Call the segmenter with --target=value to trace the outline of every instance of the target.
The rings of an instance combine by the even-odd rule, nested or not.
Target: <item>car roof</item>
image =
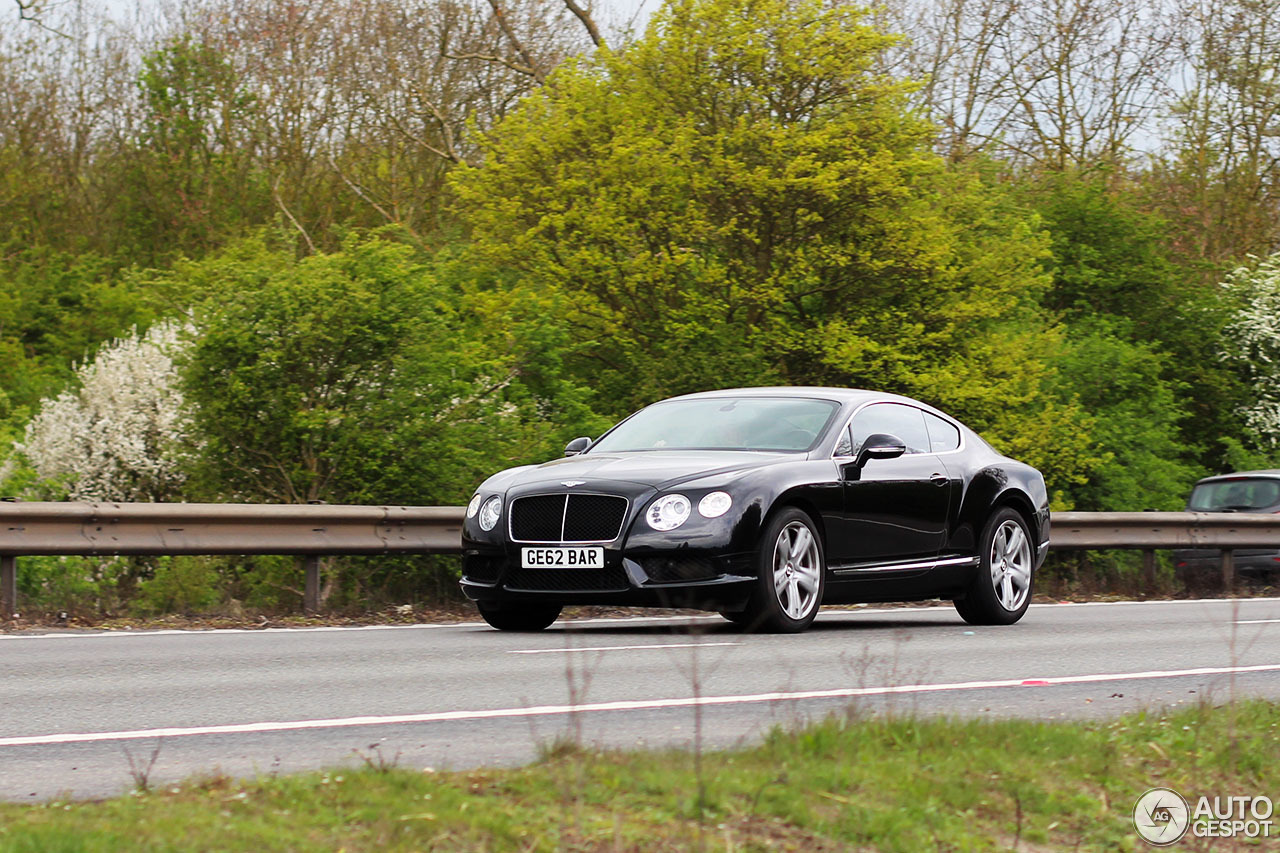
[[[967,429],[964,425],[953,416],[925,402],[901,395],[880,391],[823,386],[766,386],[764,387],[734,388],[692,393],[671,398],[668,400],[709,399],[731,397],[788,397],[826,400],[856,407],[867,402],[897,402],[911,405],[937,415]]]
[[[785,397],[825,399],[842,403],[859,403],[872,400],[897,401],[932,408],[916,400],[895,394],[868,390],[817,386],[769,386],[765,387],[733,388],[693,393],[670,398],[678,400],[731,397]]]
[[[1203,478],[1197,481],[1196,486],[1202,483],[1218,481],[1238,479],[1251,477],[1260,478],[1280,478],[1280,469],[1265,469],[1259,470],[1227,473]]]

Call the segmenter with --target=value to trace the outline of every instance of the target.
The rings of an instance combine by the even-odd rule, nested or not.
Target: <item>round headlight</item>
[[[502,499],[498,496],[493,496],[484,503],[479,512],[479,524],[482,530],[487,531],[491,531],[496,525],[502,512]]]
[[[467,507],[466,514],[466,518],[474,518],[479,510],[481,503],[481,496],[478,492],[470,501]]]
[[[656,530],[665,531],[676,529],[686,521],[690,514],[692,507],[688,498],[678,494],[671,494],[659,498],[652,503],[646,513],[646,520],[650,527]]]
[[[730,508],[732,504],[732,498],[728,493],[721,491],[706,494],[699,502],[698,511],[705,518],[716,518],[725,514]]]

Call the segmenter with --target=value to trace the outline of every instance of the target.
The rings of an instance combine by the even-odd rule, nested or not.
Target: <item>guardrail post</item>
[[[1143,578],[1144,590],[1147,592],[1154,592],[1156,585],[1156,568],[1155,551],[1152,549],[1143,549],[1142,554]]]
[[[315,555],[306,555],[303,560],[305,579],[303,608],[306,615],[315,615],[319,613],[320,607],[320,557]]]
[[[16,555],[0,555],[0,621],[5,621],[13,617],[17,609],[17,588]]]
[[[1229,593],[1234,590],[1235,580],[1234,551],[1228,549],[1221,550],[1221,570],[1223,591]]]

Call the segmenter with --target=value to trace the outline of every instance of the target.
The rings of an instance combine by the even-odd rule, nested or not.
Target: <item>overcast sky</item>
[[[638,31],[642,29],[649,14],[660,5],[661,0],[594,0],[592,5],[602,13],[598,15],[603,28],[609,25],[624,26],[634,21],[634,28]],[[104,6],[124,16],[173,0],[88,0],[89,7]],[[21,26],[17,5],[11,0],[0,0],[0,27]],[[47,5],[52,7],[72,5],[76,0],[47,0]]]

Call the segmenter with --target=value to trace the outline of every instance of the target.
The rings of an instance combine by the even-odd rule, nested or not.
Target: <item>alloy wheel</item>
[[[820,590],[821,559],[818,544],[811,529],[801,521],[792,521],[783,527],[775,544],[773,556],[773,575],[775,594],[784,613],[792,620],[802,620],[817,607]]]
[[[1012,612],[1022,607],[1031,588],[1032,565],[1030,543],[1021,525],[1011,519],[1006,519],[998,528],[992,540],[990,559],[991,579],[997,601],[1006,610]]]

